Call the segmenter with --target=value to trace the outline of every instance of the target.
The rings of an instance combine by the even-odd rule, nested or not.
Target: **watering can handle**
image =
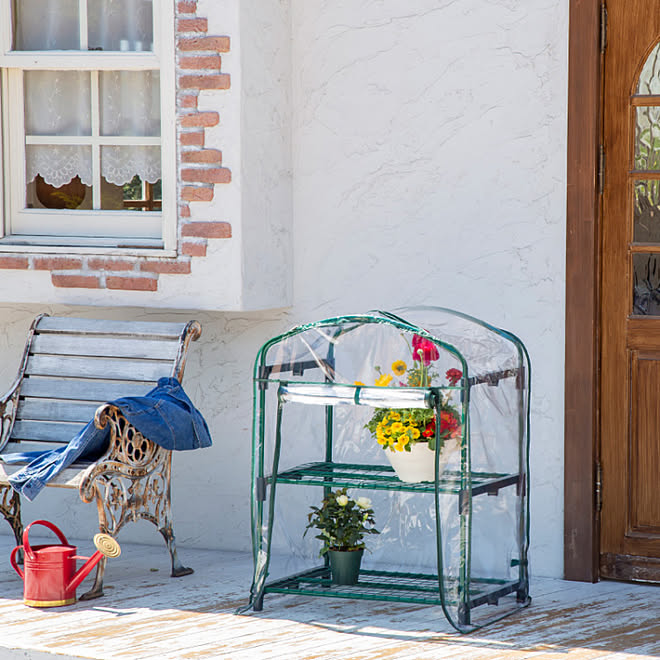
[[[28,536],[31,527],[38,524],[47,527],[57,535],[62,544],[69,545],[64,533],[52,523],[45,520],[35,520],[26,527],[23,533],[23,545],[26,555],[32,560],[34,560],[35,556],[29,544]]]
[[[22,579],[24,579],[24,574],[16,561],[15,557],[18,552],[24,547],[22,546],[16,546],[12,551],[10,555],[10,562],[12,566]]]

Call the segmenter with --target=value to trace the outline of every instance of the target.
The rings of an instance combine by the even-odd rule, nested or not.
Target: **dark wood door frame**
[[[567,580],[598,581],[599,533],[595,498],[598,446],[599,286],[599,229],[600,207],[598,176],[601,128],[601,52],[600,21],[602,0],[570,0],[568,101],[567,172],[565,406],[564,575]]]

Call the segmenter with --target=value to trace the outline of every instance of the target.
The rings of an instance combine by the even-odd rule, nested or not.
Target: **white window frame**
[[[176,159],[176,106],[174,38],[174,3],[170,0],[153,0],[154,32],[153,52],[51,51],[11,51],[11,13],[10,0],[0,0],[0,27],[1,115],[3,131],[0,137],[3,155],[0,161],[0,177],[5,172],[8,178],[0,188],[0,210],[4,209],[4,222],[0,222],[0,251],[21,251],[70,252],[111,252],[147,254],[175,255],[177,234]],[[106,70],[141,70],[154,69],[160,70],[161,138],[105,138],[99,135],[94,109],[92,135],[77,139],[39,136],[38,143],[67,144],[83,143],[91,146],[94,156],[103,144],[161,144],[162,210],[147,212],[98,210],[80,211],[25,208],[26,175],[23,97],[23,72],[29,70],[89,70],[92,81],[92,104],[97,103],[98,72]],[[81,236],[76,228],[86,219],[101,231],[104,225],[113,228],[114,237]],[[154,238],[131,238],[129,227],[138,217],[148,227]],[[62,231],[56,235],[39,235],[40,227],[52,224],[52,216],[56,216]],[[126,222],[126,236],[117,237],[117,227]],[[100,176],[98,170],[100,159],[92,158],[96,181]],[[93,193],[97,203],[100,191],[96,185]],[[14,231],[19,223],[21,234]],[[81,25],[86,16],[81,14]]]

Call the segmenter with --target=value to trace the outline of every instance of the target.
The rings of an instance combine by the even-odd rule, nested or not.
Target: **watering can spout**
[[[107,534],[97,534],[94,538],[94,544],[98,550],[90,557],[75,557],[78,559],[87,559],[86,563],[82,565],[73,577],[67,586],[67,590],[75,590],[90,572],[98,563],[104,557],[116,558],[121,554],[121,549],[117,541]]]

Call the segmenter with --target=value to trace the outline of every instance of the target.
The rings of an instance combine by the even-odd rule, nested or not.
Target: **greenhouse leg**
[[[470,626],[470,609],[465,603],[461,603],[458,608],[458,622],[459,626]]]

